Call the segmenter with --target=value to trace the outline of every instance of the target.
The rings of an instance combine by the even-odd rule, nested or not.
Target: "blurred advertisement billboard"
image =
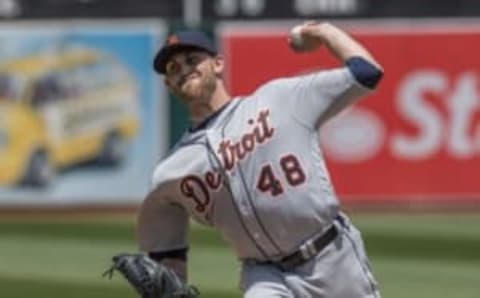
[[[480,185],[477,178],[480,167],[480,82],[479,78],[480,60],[480,23],[465,23],[460,21],[416,22],[406,21],[400,22],[338,23],[365,45],[384,66],[385,76],[378,90],[328,123],[321,131],[321,147],[325,154],[337,192],[344,201],[352,203],[371,202],[480,202]],[[287,33],[293,24],[264,22],[247,26],[227,22],[219,28],[219,39],[228,64],[227,81],[234,95],[249,93],[261,84],[275,77],[295,75],[339,65],[324,49],[310,54],[294,54],[287,46]]]
[[[138,201],[148,190],[151,173],[157,159],[165,150],[168,137],[166,95],[160,90],[151,66],[151,62],[159,39],[163,40],[164,29],[161,23],[124,21],[104,22],[60,22],[54,23],[34,22],[0,26],[0,204],[60,204],[94,202],[99,203]]]

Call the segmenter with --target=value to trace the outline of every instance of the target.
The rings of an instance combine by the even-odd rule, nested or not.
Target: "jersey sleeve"
[[[269,89],[277,93],[276,100],[280,99],[287,101],[286,106],[296,120],[309,127],[317,128],[330,118],[351,104],[364,95],[369,93],[371,89],[359,82],[352,70],[349,66],[338,68],[325,70],[301,76],[277,80],[272,83]]]
[[[165,198],[157,190],[151,192],[143,202],[138,213],[137,224],[137,237],[140,250],[146,252],[160,252],[186,248],[188,246],[187,239],[189,220],[188,215],[184,207]]]

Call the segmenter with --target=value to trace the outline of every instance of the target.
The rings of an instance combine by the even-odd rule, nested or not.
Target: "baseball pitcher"
[[[366,298],[380,297],[376,282],[370,269],[360,234],[340,208],[319,147],[318,130],[327,120],[375,88],[383,75],[382,68],[365,48],[339,28],[327,22],[308,22],[293,28],[289,39],[290,47],[297,52],[311,52],[324,45],[344,66],[300,76],[275,79],[263,85],[250,95],[232,98],[226,89],[222,75],[225,65],[224,60],[207,36],[198,31],[182,31],[170,36],[155,57],[154,70],[162,75],[168,90],[185,103],[189,110],[192,124],[168,155],[157,166],[154,172],[152,189],[142,204],[138,219],[138,240],[143,254],[119,255],[114,258],[114,267],[122,272],[143,297],[197,297],[198,291],[187,285],[187,233],[190,217],[219,230],[235,252],[242,266],[240,287],[246,298],[291,297]]]

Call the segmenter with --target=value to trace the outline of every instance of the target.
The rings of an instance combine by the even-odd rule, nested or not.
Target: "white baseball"
[[[302,27],[298,25],[294,27],[293,27],[291,31],[290,32],[290,41],[292,46],[296,49],[300,50],[304,47],[304,43],[303,39],[301,35],[301,31]]]

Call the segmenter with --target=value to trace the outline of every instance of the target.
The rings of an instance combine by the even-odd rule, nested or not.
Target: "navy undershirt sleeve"
[[[170,258],[179,259],[185,261],[187,260],[187,256],[188,248],[182,248],[184,249],[179,249],[162,252],[150,252],[148,253],[149,257],[156,261],[160,262],[161,261],[166,258]]]
[[[375,66],[363,58],[361,57],[352,57],[347,60],[345,64],[350,70],[353,75],[358,82],[364,86],[370,89],[374,89],[376,87],[383,76],[383,72]]]

